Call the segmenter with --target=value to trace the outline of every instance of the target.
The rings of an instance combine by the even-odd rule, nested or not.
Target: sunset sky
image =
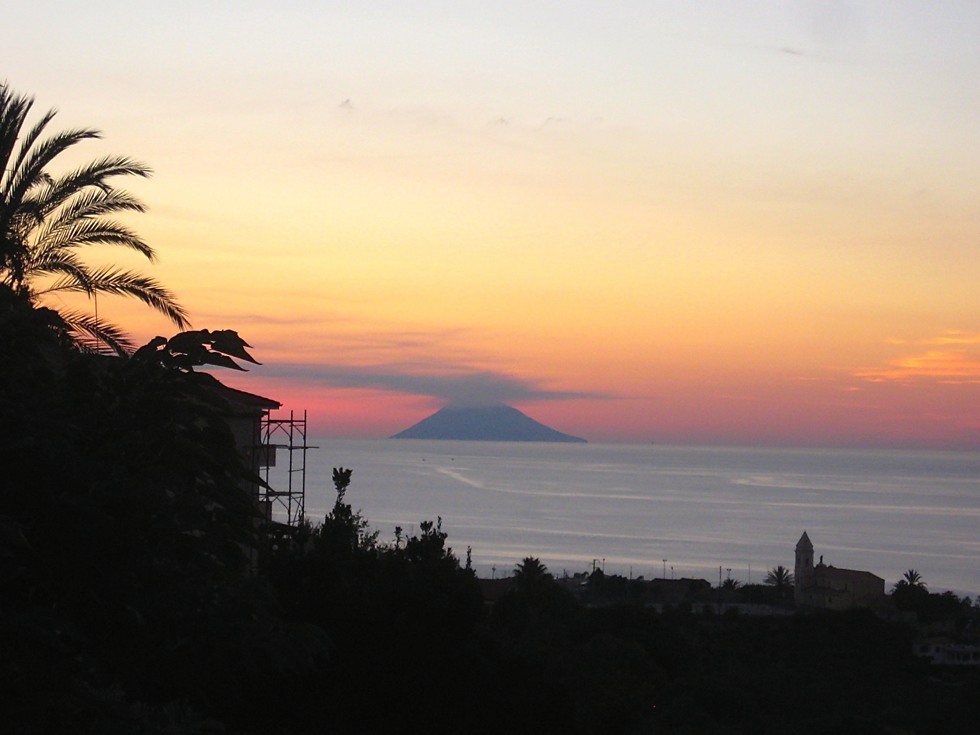
[[[980,448],[980,3],[974,2],[372,2],[16,2],[0,23],[0,79],[36,98],[36,112],[58,107],[55,129],[94,125],[105,137],[78,149],[85,160],[108,152],[132,155],[154,167],[152,179],[120,183],[150,207],[131,222],[161,256],[152,267],[111,249],[101,254],[151,272],[176,292],[197,328],[236,328],[262,365],[225,381],[307,410],[318,434],[373,437],[392,435],[448,402],[508,402],[555,428],[595,441]],[[142,341],[175,329],[139,305],[99,301],[99,307]]]

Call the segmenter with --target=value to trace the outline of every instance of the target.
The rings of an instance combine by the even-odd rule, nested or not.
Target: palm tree
[[[905,611],[911,611],[921,615],[925,606],[928,606],[930,595],[919,572],[914,569],[909,569],[904,573],[902,578],[892,588],[892,598],[897,609]]]
[[[794,576],[789,570],[781,565],[771,569],[768,573],[766,579],[766,584],[772,585],[781,590],[785,589],[794,584]]]
[[[925,587],[924,581],[920,573],[914,569],[907,570],[903,576],[905,581],[912,587]]]
[[[568,592],[562,588],[547,568],[538,558],[527,556],[514,569],[512,586],[509,594],[512,601],[519,601],[519,604],[542,611],[560,612],[566,608],[570,600]]]
[[[903,574],[903,578],[894,585],[894,590],[909,589],[920,589],[925,590],[926,586],[920,573],[914,569],[909,569]]]
[[[112,186],[109,179],[129,175],[147,177],[151,169],[127,157],[107,156],[57,176],[48,167],[60,155],[82,141],[102,137],[98,130],[77,127],[42,138],[57,111],[50,110],[28,128],[27,121],[34,99],[15,94],[5,82],[0,82],[0,284],[33,305],[53,294],[69,292],[83,293],[93,298],[99,293],[133,296],[168,317],[179,328],[190,326],[185,313],[172,294],[155,280],[136,272],[109,266],[93,266],[83,261],[81,250],[92,245],[115,245],[130,249],[153,261],[156,252],[131,230],[112,217],[117,214],[144,211],[144,205],[133,196]],[[122,355],[133,346],[120,327],[99,321],[97,315],[62,309],[57,311],[76,344],[90,347],[102,342]]]
[[[548,571],[546,566],[537,558],[529,556],[523,559],[514,569],[513,580],[513,590],[531,599],[539,599],[548,594],[553,588],[557,586],[554,578]]]
[[[789,570],[781,565],[779,565],[769,570],[765,580],[766,584],[771,585],[775,587],[779,598],[786,598],[795,581],[794,576]]]
[[[542,580],[546,579],[551,580],[551,576],[548,572],[547,568],[538,558],[529,556],[523,559],[514,569],[514,580],[520,585],[526,587],[531,587],[540,584]]]

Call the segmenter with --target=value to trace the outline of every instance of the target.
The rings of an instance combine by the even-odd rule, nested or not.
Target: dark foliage
[[[384,727],[397,727],[434,712],[464,716],[467,691],[460,686],[460,674],[472,659],[478,624],[483,616],[482,602],[473,572],[462,567],[449,547],[440,522],[422,521],[419,534],[392,545],[379,544],[363,516],[344,500],[352,472],[339,468],[333,472],[338,497],[332,511],[316,526],[305,525],[280,545],[271,562],[270,576],[292,620],[319,626],[330,636],[335,664],[329,674],[322,678],[315,703],[304,697],[296,705],[301,708],[314,707],[309,722],[345,728],[359,727],[374,731]]]
[[[246,475],[226,420],[228,407],[196,366],[251,358],[234,332],[194,332],[152,342],[129,359],[79,353],[57,316],[0,293],[0,459],[9,469],[0,492],[0,673],[4,733],[308,733],[361,731],[627,733],[973,733],[980,716],[980,676],[972,671],[935,669],[912,655],[912,628],[883,621],[866,611],[758,617],[691,612],[689,601],[783,602],[776,585],[711,590],[698,580],[630,580],[596,571],[568,585],[555,580],[538,558],[525,557],[515,569],[511,588],[488,613],[471,569],[456,559],[440,520],[421,522],[418,534],[383,543],[351,502],[353,472],[335,469],[336,502],[322,522],[269,532],[240,485]],[[976,623],[970,603],[907,583],[893,591],[894,604],[927,622],[954,619],[959,632]]]
[[[320,668],[326,649],[320,633],[284,622],[270,586],[249,572],[257,544],[255,506],[239,484],[246,474],[225,418],[229,408],[213,390],[213,379],[142,356],[128,359],[77,352],[65,338],[61,326],[43,312],[12,304],[2,312],[0,393],[6,428],[0,442],[0,461],[13,470],[4,480],[0,521],[0,615],[0,665],[9,708],[5,722],[15,731],[125,731],[141,727],[166,729],[172,721],[196,723],[198,714],[233,711],[247,691],[261,682]]]

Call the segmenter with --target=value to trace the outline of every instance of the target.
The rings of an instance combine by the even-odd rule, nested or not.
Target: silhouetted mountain
[[[505,405],[495,405],[483,407],[467,407],[447,406],[391,438],[442,440],[530,441],[547,442],[585,442],[586,440],[557,431],[529,417],[515,408]]]

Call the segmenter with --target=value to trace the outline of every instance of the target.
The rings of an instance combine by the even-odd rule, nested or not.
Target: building
[[[957,666],[980,666],[980,644],[958,642],[946,637],[931,637],[929,638],[921,638],[915,641],[914,648],[916,655],[928,659],[932,664]]]
[[[226,418],[235,440],[236,446],[253,478],[242,481],[243,489],[248,490],[258,501],[261,488],[254,478],[258,478],[261,469],[275,463],[275,447],[270,448],[264,439],[263,428],[272,411],[281,408],[281,403],[275,400],[229,387],[219,382],[215,390],[229,405],[230,413]]]
[[[288,418],[272,418],[272,412],[282,407],[276,400],[232,388],[221,383],[211,376],[207,376],[212,389],[224,400],[228,408],[226,419],[234,438],[235,444],[249,474],[239,484],[256,502],[263,518],[294,527],[305,517],[305,475],[306,453],[313,448],[306,443],[307,420],[305,410],[301,418],[290,411]],[[285,455],[281,468],[277,462],[278,449]]]
[[[814,548],[805,530],[796,546],[794,602],[799,607],[840,610],[856,607],[876,607],[885,600],[885,580],[870,572],[838,568],[824,564],[822,555],[818,563],[814,564]]]

